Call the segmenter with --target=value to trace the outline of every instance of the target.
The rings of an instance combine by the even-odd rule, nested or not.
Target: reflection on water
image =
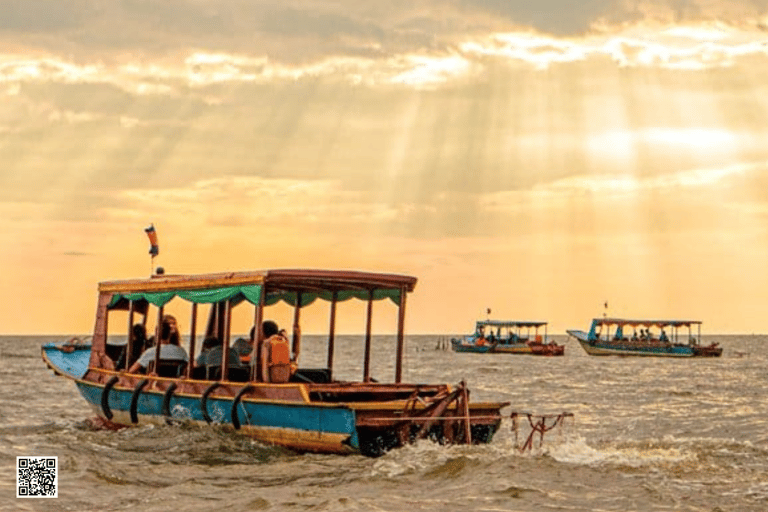
[[[0,337],[0,468],[0,510],[216,510],[490,510],[768,510],[768,427],[765,410],[768,376],[763,336],[717,337],[725,348],[723,358],[686,360],[586,356],[576,342],[566,341],[565,357],[543,358],[502,354],[459,354],[437,349],[438,337],[421,336],[408,339],[405,379],[414,382],[469,382],[472,399],[509,401],[514,405],[504,410],[548,414],[569,411],[575,415],[565,428],[546,433],[544,445],[524,454],[517,449],[509,418],[490,445],[442,447],[424,441],[375,459],[353,456],[302,455],[257,443],[227,429],[186,424],[131,428],[118,431],[98,430],[88,421],[93,415],[71,382],[55,377],[39,359],[39,346],[49,338]],[[17,455],[57,455],[60,459],[58,500],[15,500],[15,459]],[[359,337],[338,338],[337,375],[343,378],[360,378]],[[378,337],[374,344],[373,377],[388,381],[394,373],[394,338]],[[313,346],[322,347],[322,338],[308,336],[304,343],[302,366],[322,366],[324,349],[313,355]]]

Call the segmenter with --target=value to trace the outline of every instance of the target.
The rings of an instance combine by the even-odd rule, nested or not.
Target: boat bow
[[[42,357],[47,366],[56,374],[65,376],[75,380],[81,379],[87,373],[91,352],[91,344],[86,344],[74,343],[70,341],[65,343],[50,343],[46,344],[41,347]]]

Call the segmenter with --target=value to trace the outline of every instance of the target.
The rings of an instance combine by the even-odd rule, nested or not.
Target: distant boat
[[[546,322],[532,321],[516,321],[487,320],[476,322],[475,333],[459,338],[452,338],[451,343],[453,351],[458,352],[489,353],[501,353],[535,355],[558,356],[564,355],[564,346],[547,341]],[[539,329],[543,329],[543,334],[539,334]]]
[[[706,346],[701,346],[701,321],[693,320],[656,320],[605,318],[594,318],[589,332],[578,330],[567,330],[568,334],[576,339],[589,355],[598,356],[612,355],[629,356],[683,357],[720,357],[723,349],[716,342]],[[698,328],[695,336],[693,332],[694,327]]]

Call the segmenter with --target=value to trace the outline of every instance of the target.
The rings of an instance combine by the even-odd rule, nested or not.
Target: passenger
[[[199,367],[206,365],[207,355],[214,347],[221,345],[221,341],[215,336],[211,336],[204,339],[200,352],[195,361],[195,366]]]
[[[669,341],[666,333],[664,329],[662,328],[659,338],[660,341],[664,341],[665,342]]]
[[[162,320],[160,338],[160,360],[165,361],[179,361],[188,362],[188,356],[186,352],[180,345],[180,338],[177,321],[172,315],[165,315]],[[129,373],[144,372],[149,368],[151,362],[155,361],[156,347],[150,347],[145,350],[134,364],[129,368]]]
[[[253,326],[250,331],[249,335],[249,339],[239,338],[233,343],[232,348],[237,352],[238,358],[241,362],[247,364],[251,357],[255,339],[255,326]]]
[[[636,330],[633,330],[633,334],[631,340],[635,342],[638,341],[638,336]]]
[[[203,351],[196,359],[196,366],[206,368],[206,377],[210,377],[216,370],[221,368],[223,352],[223,342],[216,337],[209,337],[204,340],[203,347]],[[246,368],[242,364],[235,349],[230,346],[228,360],[228,369],[237,368]]]
[[[275,322],[270,320],[267,320],[262,323],[262,333],[265,340],[275,335],[280,334],[280,330],[278,326]]]
[[[120,356],[117,367],[123,369],[127,368],[134,363],[149,346],[150,343],[146,336],[146,330],[143,324],[137,323],[132,327],[131,338],[131,355],[127,354],[127,343]],[[129,356],[127,362],[125,356]]]
[[[261,369],[263,378],[265,382],[283,383],[288,382],[292,374],[296,369],[295,365],[291,358],[291,351],[288,340],[283,331],[280,330],[275,322],[268,320],[263,322],[262,327],[262,331],[264,338],[261,348]]]

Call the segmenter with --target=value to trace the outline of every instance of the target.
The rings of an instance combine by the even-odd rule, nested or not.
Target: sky
[[[151,265],[144,228],[154,223],[161,246],[155,264],[174,274],[281,268],[333,268],[396,272],[420,279],[409,300],[406,329],[411,333],[468,333],[481,318],[549,321],[549,334],[584,328],[597,316],[702,319],[704,333],[768,333],[768,35],[768,0],[584,0],[324,1],[182,0],[3,0],[0,26],[0,289],[5,295],[0,312],[0,334],[84,334],[93,329],[98,281],[149,276]],[[341,331],[363,332],[365,310],[351,305],[341,313]],[[395,321],[376,321],[375,331],[393,332]],[[326,318],[304,328],[306,332],[326,330]]]

